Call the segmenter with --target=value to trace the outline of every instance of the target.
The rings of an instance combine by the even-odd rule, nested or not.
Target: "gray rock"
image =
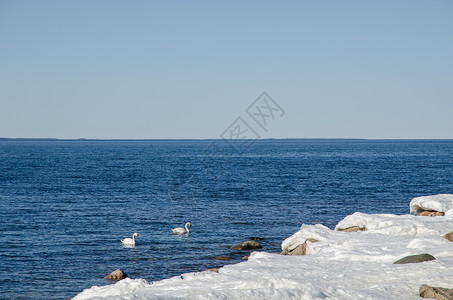
[[[452,232],[445,234],[443,237],[451,242],[453,242],[453,230]]]
[[[305,244],[301,244],[299,245],[290,252],[289,251],[289,255],[305,255],[306,253],[306,242],[303,243]]]
[[[261,244],[259,242],[250,240],[234,246],[230,248],[232,249],[239,250],[243,250],[258,249],[262,248]]]
[[[112,280],[116,281],[124,279],[128,277],[128,275],[120,269],[117,269],[105,277],[103,278],[106,279]]]
[[[400,264],[417,263],[434,260],[437,259],[430,254],[424,253],[422,254],[407,256],[396,261],[392,264]]]
[[[438,287],[433,287],[426,285],[421,285],[419,291],[419,295],[423,298],[435,299],[440,300],[453,300],[453,289],[450,289]]]
[[[288,254],[291,255],[305,255],[307,254],[308,246],[308,241],[314,243],[319,241],[315,239],[309,238],[303,244],[299,245]]]
[[[340,228],[336,229],[339,231],[346,232],[353,232],[362,231],[366,231],[367,229],[366,227],[352,226],[354,227],[344,228]]]

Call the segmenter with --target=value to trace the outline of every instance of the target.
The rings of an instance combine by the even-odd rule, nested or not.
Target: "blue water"
[[[0,141],[0,298],[62,299],[72,297],[87,287],[111,283],[101,278],[120,267],[132,278],[144,278],[151,281],[240,261],[245,252],[231,250],[226,247],[259,236],[265,251],[279,252],[282,240],[296,232],[302,223],[310,224],[321,223],[332,228],[345,216],[354,212],[407,214],[410,200],[417,196],[442,193],[453,193],[453,141],[288,140],[263,140],[239,151],[219,141]],[[193,224],[190,235],[178,237],[170,234],[170,227],[182,226],[187,220]],[[135,248],[123,248],[120,239],[131,236],[135,231],[140,234]],[[231,256],[233,260],[224,262],[211,258],[224,255]]]

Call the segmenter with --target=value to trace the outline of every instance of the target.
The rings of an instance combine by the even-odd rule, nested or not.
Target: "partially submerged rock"
[[[217,260],[231,260],[234,258],[227,256],[214,256],[216,257],[212,257],[212,259]]]
[[[257,241],[266,240],[266,238],[256,237],[249,237],[249,240]]]
[[[396,261],[392,264],[399,264],[418,263],[428,261],[435,260],[436,258],[429,254],[425,253],[422,254],[414,255],[407,256]]]
[[[343,228],[337,228],[338,231],[347,232],[352,232],[363,231],[367,231],[367,228],[366,227],[352,226],[353,227]]]
[[[262,248],[262,247],[260,243],[256,241],[250,240],[237,245],[231,247],[231,249],[239,250],[243,250],[258,249]]]
[[[433,287],[426,285],[421,285],[419,291],[419,295],[423,298],[435,299],[440,300],[453,300],[453,289],[444,288],[438,287]]]
[[[128,277],[128,275],[120,269],[117,269],[105,277],[103,278],[106,279],[116,281],[118,281],[124,279]]]

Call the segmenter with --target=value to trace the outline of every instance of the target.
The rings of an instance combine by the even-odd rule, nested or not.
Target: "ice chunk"
[[[439,194],[437,195],[426,196],[418,197],[414,198],[410,203],[410,212],[416,214],[426,210],[430,211],[434,211],[443,212],[447,215],[453,215],[453,194]]]

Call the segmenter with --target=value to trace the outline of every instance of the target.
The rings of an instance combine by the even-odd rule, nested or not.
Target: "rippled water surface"
[[[60,299],[72,297],[90,286],[110,284],[103,277],[119,267],[133,278],[144,278],[151,281],[240,261],[245,252],[229,250],[227,246],[245,241],[252,237],[259,237],[264,251],[279,252],[281,241],[299,229],[301,224],[321,223],[332,228],[345,216],[354,212],[407,214],[410,199],[417,196],[442,193],[453,193],[453,141],[288,140],[264,140],[253,143],[249,149],[237,149],[221,141],[0,141],[0,281],[1,297],[10,298]],[[169,228],[183,226],[188,220],[193,226],[189,236],[173,236]],[[135,231],[140,234],[135,248],[124,248],[119,239],[132,236]],[[215,256],[228,256],[234,259],[225,262],[211,259]]]

